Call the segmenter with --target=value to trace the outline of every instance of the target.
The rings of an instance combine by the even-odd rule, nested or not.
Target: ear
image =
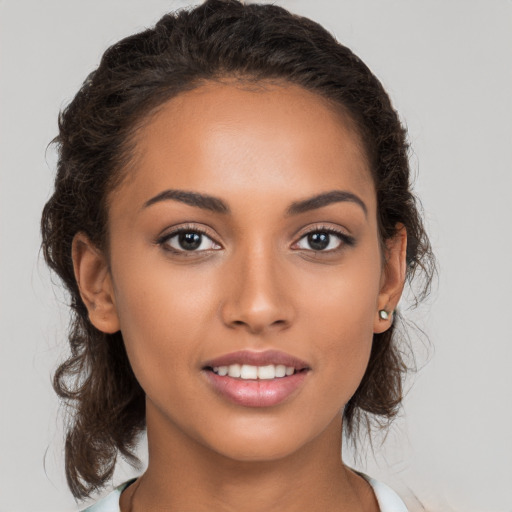
[[[386,241],[385,254],[385,260],[382,272],[381,283],[374,323],[374,333],[381,333],[387,330],[391,326],[393,319],[393,314],[398,304],[404,287],[406,274],[406,263],[407,233],[405,227],[401,224],[397,224],[396,229],[396,234],[390,239]],[[382,318],[380,314],[382,310],[388,314],[388,318]]]
[[[75,235],[72,244],[72,257],[75,276],[79,289],[81,297],[88,311],[90,321],[99,330],[106,333],[114,333],[120,330],[119,321],[115,305],[115,300],[112,280],[106,257],[90,240],[84,233],[80,232]]]

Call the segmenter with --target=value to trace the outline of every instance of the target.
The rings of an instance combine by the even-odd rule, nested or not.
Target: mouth
[[[277,405],[289,399],[298,392],[311,368],[307,363],[285,353],[273,350],[264,352],[242,351],[222,356],[206,363],[202,368],[208,382],[216,393],[234,404],[249,407],[268,407]]]
[[[233,378],[248,380],[269,380],[288,377],[300,372],[305,372],[311,370],[308,363],[289,354],[275,350],[268,350],[260,352],[245,350],[224,355],[205,363],[203,369],[214,373],[220,376],[227,376]]]
[[[211,371],[217,375],[246,380],[269,380],[282,378],[291,376],[299,372],[304,372],[308,371],[308,368],[297,368],[280,364],[272,364],[261,366],[235,363],[235,364],[210,367],[204,368],[208,371]]]

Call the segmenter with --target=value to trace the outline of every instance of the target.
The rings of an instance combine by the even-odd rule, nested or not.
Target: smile
[[[286,376],[290,376],[294,374],[296,370],[293,366],[277,365],[272,364],[264,366],[257,366],[245,364],[233,364],[228,366],[219,366],[212,369],[213,372],[220,376],[228,376],[233,378],[248,379],[252,380],[257,379],[268,380],[278,378],[282,378]]]
[[[262,352],[242,351],[221,356],[203,366],[203,373],[215,393],[228,401],[237,405],[248,407],[269,407],[278,405],[290,399],[300,390],[311,368],[307,363],[282,352],[273,350]]]

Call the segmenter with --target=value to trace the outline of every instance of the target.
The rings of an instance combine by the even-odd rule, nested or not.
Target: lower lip
[[[299,389],[305,380],[308,371],[301,371],[289,376],[265,380],[266,379],[250,380],[242,379],[225,376],[220,376],[212,371],[208,370],[204,372],[209,382],[217,393],[235,404],[248,407],[269,407],[277,405],[285,401]]]

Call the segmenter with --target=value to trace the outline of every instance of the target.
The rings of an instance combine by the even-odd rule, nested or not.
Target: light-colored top
[[[366,475],[358,473],[368,481],[374,492],[380,508],[380,512],[408,512],[404,503],[394,491],[386,485]],[[119,502],[122,491],[137,479],[132,479],[119,486],[116,489],[93,505],[84,510],[83,512],[120,512],[120,507]]]

